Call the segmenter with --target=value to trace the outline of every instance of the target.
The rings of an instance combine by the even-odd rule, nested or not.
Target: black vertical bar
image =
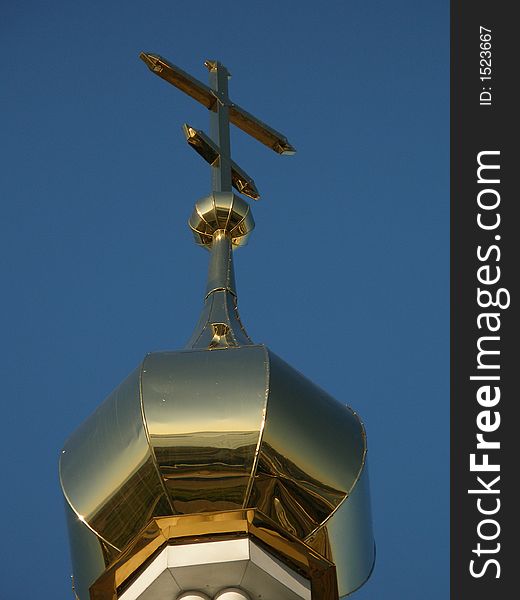
[[[519,333],[517,315],[520,250],[520,192],[514,188],[520,168],[516,139],[518,135],[518,60],[520,56],[518,25],[513,13],[516,3],[501,0],[452,0],[451,9],[451,370],[451,596],[453,600],[498,600],[520,596],[517,580],[520,573],[517,545],[520,504],[517,482],[520,478],[520,429],[516,417],[520,394],[515,378],[520,369],[517,337]],[[484,167],[478,173],[479,161]],[[475,465],[471,469],[471,454]]]

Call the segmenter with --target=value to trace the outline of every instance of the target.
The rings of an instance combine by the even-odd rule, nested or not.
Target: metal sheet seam
[[[248,334],[241,320],[238,309],[237,299],[235,299],[234,304],[234,315],[237,321],[242,332],[248,341],[252,344],[254,343]]]
[[[171,500],[161,475],[156,456],[150,438],[144,407],[142,383],[142,376],[145,363],[148,357],[148,354],[139,366],[139,392],[141,415],[146,438],[151,456],[153,464],[160,482],[164,494],[170,507],[172,514],[176,514]]]
[[[247,508],[254,483],[256,471],[258,464],[265,426],[267,414],[269,390],[270,372],[270,363],[268,351],[265,345],[261,345],[264,354],[265,376],[265,390],[264,405],[261,426],[259,431],[259,435],[252,466],[250,478],[246,491],[243,506],[243,508]]]
[[[228,229],[228,225],[231,218],[231,214],[233,209],[234,199],[233,197],[233,199],[230,203],[229,210],[228,208],[228,213],[224,230],[227,231]],[[232,191],[228,193],[230,193],[234,195]],[[230,245],[230,252],[231,250],[231,243]],[[215,198],[214,195],[213,198]]]
[[[211,298],[205,299],[204,305],[202,311],[202,315],[206,314],[206,319],[204,325],[201,326],[199,334],[195,340],[191,343],[189,343],[189,348],[193,349],[203,334],[207,327],[209,322],[209,318],[212,312],[214,298],[215,294],[210,294]],[[207,310],[206,305],[208,300],[212,303]]]
[[[75,508],[72,503],[63,486],[61,478],[61,468],[60,471],[60,483],[64,497],[67,503],[80,522],[84,524],[91,532],[95,534],[97,538],[98,538],[107,544],[118,552],[121,552],[121,550],[102,536],[87,522],[85,518],[80,515]],[[61,461],[60,464],[61,467]]]
[[[358,473],[351,487],[347,492],[345,496],[341,501],[321,524],[309,533],[304,539],[305,542],[319,530],[326,526],[328,522],[339,509],[348,499],[355,488],[365,468],[367,451],[366,438],[365,430],[362,421],[358,418],[361,425],[363,433],[363,437],[365,444],[361,465]],[[357,414],[352,411],[356,416],[357,418]]]
[[[251,206],[247,205],[247,210],[244,216],[235,226],[230,232],[232,235],[232,233],[235,229],[239,229],[241,224],[245,221],[251,211],[250,207]]]
[[[196,203],[194,208],[202,221],[209,227],[211,227],[211,226],[205,218],[201,212],[198,207],[198,204]],[[194,230],[192,229],[188,220],[188,224],[192,230]]]
[[[228,305],[228,296],[227,292],[228,290],[227,289],[222,292],[224,295],[223,302],[224,306],[224,310],[227,323],[232,327],[229,328],[229,332],[231,335],[235,344],[238,346],[240,345],[236,337],[232,322],[229,314]]]
[[[235,298],[236,294],[231,290],[227,288],[223,287],[217,287],[208,292],[204,298],[205,302],[208,298],[210,296],[216,292],[223,291],[227,292]]]

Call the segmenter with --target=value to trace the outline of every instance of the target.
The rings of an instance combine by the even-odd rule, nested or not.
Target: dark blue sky
[[[65,439],[150,350],[182,348],[198,319],[205,283],[207,254],[193,244],[186,222],[195,200],[209,191],[208,168],[186,145],[180,127],[184,121],[208,131],[208,111],[150,73],[137,56],[142,49],[160,54],[204,80],[204,58],[219,58],[231,70],[230,92],[233,100],[286,134],[299,151],[294,157],[280,157],[235,129],[232,140],[234,158],[255,180],[264,199],[253,207],[257,227],[247,247],[235,254],[241,316],[253,340],[263,343],[361,415],[367,427],[377,560],[372,580],[354,596],[358,600],[430,600],[448,597],[449,398],[448,394],[449,112],[449,3],[422,0],[305,2],[157,1],[29,1],[2,3],[0,119],[2,175],[0,179],[2,283],[1,305],[3,410],[2,445],[3,470],[0,598],[24,600],[31,594],[42,600],[70,599],[68,545],[57,473],[58,454]]]

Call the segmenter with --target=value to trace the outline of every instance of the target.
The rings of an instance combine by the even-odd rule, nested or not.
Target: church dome
[[[248,203],[230,190],[231,186],[257,192],[251,179],[222,152],[226,139],[218,146],[203,134],[189,128],[197,140],[197,150],[217,171],[213,193],[197,202],[189,223],[197,243],[210,250],[209,274],[202,314],[193,335],[183,350],[150,353],[71,436],[62,450],[59,471],[68,520],[76,595],[79,600],[116,600],[164,546],[250,537],[309,583],[312,600],[334,600],[357,589],[369,577],[374,561],[366,460],[366,434],[358,415],[344,403],[351,398],[335,399],[267,348],[250,340],[238,314],[232,252],[244,244],[255,226]],[[199,85],[197,93],[208,104],[215,100],[202,85],[177,68],[152,55],[145,55],[150,68],[177,86]],[[234,122],[281,154],[294,150],[283,136],[248,114],[245,124],[236,116]],[[207,106],[218,113],[226,104],[226,94],[215,87],[220,106]],[[209,60],[208,69],[220,72],[221,64]],[[229,103],[230,118],[242,109]]]

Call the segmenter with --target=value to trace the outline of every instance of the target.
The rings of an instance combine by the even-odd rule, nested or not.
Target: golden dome
[[[60,479],[66,503],[76,594],[80,600],[117,600],[122,589],[163,544],[176,544],[180,539],[194,543],[214,536],[252,536],[310,580],[313,600],[334,600],[357,589],[369,577],[374,561],[366,462],[366,435],[360,419],[350,408],[330,396],[264,346],[252,343],[238,316],[232,249],[243,244],[255,225],[247,202],[231,192],[231,185],[256,192],[251,179],[231,160],[229,146],[229,120],[280,154],[294,151],[286,138],[233,103],[227,98],[227,70],[219,62],[207,61],[213,88],[207,87],[157,55],[141,55],[152,70],[193,97],[213,111],[214,140],[193,129],[190,143],[212,166],[213,192],[197,203],[189,223],[197,242],[212,251],[203,311],[195,332],[183,351],[150,353],[66,442],[60,461]]]

